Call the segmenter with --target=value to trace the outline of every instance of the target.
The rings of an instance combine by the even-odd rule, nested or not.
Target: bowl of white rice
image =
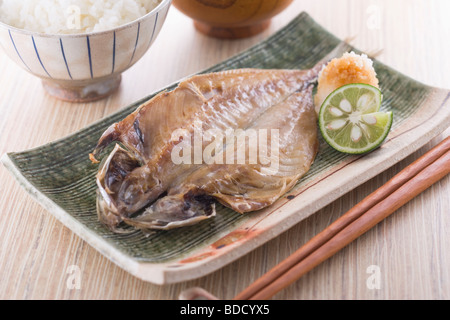
[[[148,51],[160,32],[171,4],[172,0],[0,0],[0,44],[7,55],[21,67],[32,74],[41,78],[45,89],[51,95],[64,100],[76,102],[83,102],[95,100],[108,96],[119,87],[122,73],[133,65]]]

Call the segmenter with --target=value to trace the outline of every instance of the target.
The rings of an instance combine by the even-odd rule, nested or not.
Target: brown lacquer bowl
[[[278,14],[291,4],[294,0],[173,0],[173,5],[182,12],[193,19],[196,28],[201,32],[210,36],[219,38],[234,39],[250,37],[259,33],[266,29],[270,24],[271,18]]]

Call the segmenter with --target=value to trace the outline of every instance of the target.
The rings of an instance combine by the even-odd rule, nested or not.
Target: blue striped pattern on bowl
[[[153,43],[161,30],[171,4],[171,0],[165,0],[151,12],[138,20],[112,30],[86,34],[55,35],[41,34],[22,30],[0,23],[0,44],[8,56],[20,66],[31,73],[41,78],[48,79],[75,81],[102,78],[121,73],[130,67],[144,55]]]

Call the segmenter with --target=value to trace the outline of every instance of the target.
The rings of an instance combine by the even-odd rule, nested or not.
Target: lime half
[[[369,152],[381,145],[386,138],[391,128],[393,120],[392,112],[379,112],[383,97],[381,91],[377,88],[370,85],[362,84],[349,84],[337,89],[328,96],[321,107],[319,115],[319,124],[322,135],[329,145],[335,149],[341,152],[353,154],[361,154]]]

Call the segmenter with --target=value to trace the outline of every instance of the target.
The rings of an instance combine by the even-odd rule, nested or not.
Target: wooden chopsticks
[[[403,170],[381,187],[367,197],[286,259],[276,266],[235,297],[234,300],[261,300],[268,299],[297,280],[302,276],[346,246],[425,190],[445,176],[450,173],[450,136]]]

